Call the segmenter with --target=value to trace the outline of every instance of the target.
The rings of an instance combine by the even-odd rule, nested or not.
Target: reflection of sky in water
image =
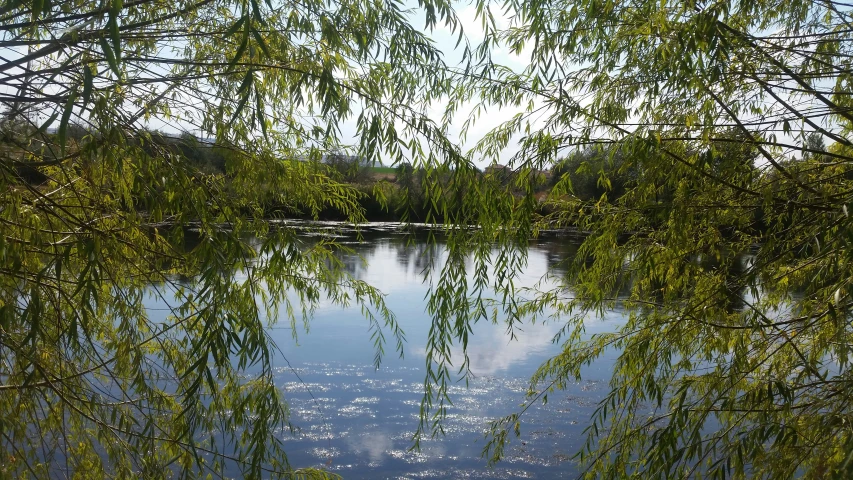
[[[422,272],[426,255],[444,256],[440,249],[432,252],[421,243],[407,245],[405,237],[387,234],[366,238],[366,244],[350,244],[357,252],[341,257],[351,274],[381,289],[406,334],[405,358],[397,358],[390,335],[386,358],[378,371],[371,367],[374,352],[367,323],[356,309],[345,309],[326,303],[317,310],[308,333],[300,330],[295,342],[289,329],[274,329],[271,333],[294,370],[281,359],[278,376],[292,406],[293,422],[299,429],[295,435],[284,434],[291,462],[296,466],[321,466],[350,478],[574,478],[577,473],[570,458],[584,444],[582,432],[598,400],[604,395],[613,353],[585,370],[584,381],[564,391],[549,395],[548,405],[531,408],[523,418],[521,439],[511,441],[504,461],[489,470],[480,455],[486,441],[482,438],[489,421],[517,411],[528,388],[526,380],[539,364],[559,350],[551,341],[561,325],[551,322],[522,325],[516,340],[509,341],[505,325],[482,321],[476,324],[467,348],[474,377],[466,389],[463,381],[452,387],[445,437],[422,442],[421,452],[408,451],[417,425],[424,378],[425,346],[431,319],[425,314],[424,298],[427,288]],[[558,262],[571,252],[564,239],[549,239],[532,246],[525,270],[516,284],[532,287],[549,268],[559,268]],[[622,321],[620,315],[612,314],[594,323],[590,331],[610,329]],[[461,346],[452,347],[453,358],[461,358]]]
[[[467,388],[463,381],[452,386],[445,437],[424,441],[420,452],[408,451],[417,425],[423,388],[426,340],[430,325],[423,300],[428,288],[422,271],[430,255],[443,260],[443,251],[419,242],[410,243],[399,233],[365,233],[365,243],[347,243],[356,253],[340,255],[347,271],[381,290],[406,335],[403,358],[397,358],[391,333],[386,331],[386,356],[379,370],[372,369],[374,351],[367,322],[357,308],[343,309],[326,301],[319,306],[307,332],[300,327],[295,341],[287,321],[273,326],[269,333],[283,353],[274,360],[278,385],[286,391],[296,432],[280,432],[293,467],[320,466],[349,478],[573,478],[578,474],[570,457],[584,444],[583,431],[597,402],[605,393],[615,353],[609,352],[583,372],[584,381],[549,396],[548,405],[532,407],[523,417],[521,439],[513,439],[505,452],[505,460],[490,469],[480,455],[486,441],[482,438],[489,421],[518,411],[528,389],[527,379],[544,360],[559,352],[551,340],[561,325],[555,322],[524,323],[510,342],[504,324],[479,321],[467,346],[473,378]],[[531,247],[526,269],[515,282],[520,286],[534,286],[549,269],[559,271],[562,261],[573,254],[575,246],[564,238],[540,239]],[[587,333],[614,329],[623,319],[616,312],[588,324]],[[455,346],[451,350],[454,359],[461,359],[461,347]],[[152,316],[157,316],[157,302],[150,302]]]
[[[425,311],[424,298],[428,288],[423,276],[424,256],[435,255],[441,264],[445,254],[440,249],[432,250],[422,243],[408,244],[405,236],[387,234],[369,238],[362,244],[350,244],[356,253],[342,255],[343,262],[350,273],[378,288],[386,295],[386,302],[395,314],[406,335],[403,364],[421,367],[425,361],[424,354],[430,319]],[[368,365],[372,362],[374,352],[367,323],[356,308],[343,309],[326,301],[317,309],[308,334],[300,328],[296,333],[297,341],[293,341],[289,325],[276,325],[271,334],[291,361],[337,361]],[[481,320],[474,327],[474,335],[469,339],[468,350],[472,372],[476,375],[493,375],[498,373],[527,376],[544,360],[559,350],[551,341],[563,324],[556,322],[525,323],[515,329],[516,339],[510,340],[504,324]],[[515,282],[518,287],[533,287],[550,268],[559,267],[558,260],[574,251],[564,238],[550,238],[531,246],[526,268]],[[587,332],[610,330],[623,321],[620,315],[612,313],[588,323]],[[390,333],[387,338],[386,362],[397,362]],[[461,346],[455,344],[451,350],[454,357],[461,358]]]
[[[604,392],[605,384],[600,381],[584,381],[565,393],[552,395],[547,407],[530,409],[525,416],[521,439],[511,442],[505,460],[489,470],[479,455],[485,443],[482,435],[490,420],[513,411],[523,399],[527,386],[523,379],[494,376],[479,376],[467,387],[455,386],[451,393],[455,405],[449,410],[444,437],[423,442],[421,452],[409,451],[411,437],[417,424],[422,375],[418,370],[402,367],[383,367],[379,372],[365,366],[345,365],[329,362],[305,364],[297,370],[305,383],[296,380],[294,372],[286,368],[279,369],[280,386],[285,389],[291,405],[296,432],[282,434],[292,464],[321,466],[350,478],[573,478],[577,473],[570,458],[582,443],[582,430],[596,402]]]

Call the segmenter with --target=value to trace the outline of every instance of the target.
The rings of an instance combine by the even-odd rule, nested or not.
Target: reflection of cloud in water
[[[503,325],[494,325],[490,324],[475,327],[474,334],[470,336],[467,351],[470,361],[470,369],[476,376],[487,376],[494,375],[500,372],[506,372],[531,357],[551,348],[556,353],[557,346],[553,346],[552,340],[561,325],[545,323],[523,325],[523,330],[516,330],[516,339],[510,340]],[[460,364],[462,358],[462,346],[454,344],[451,349],[451,358],[454,364]],[[416,349],[413,354],[423,357],[425,353],[424,348]],[[525,371],[525,376],[533,372]]]
[[[299,465],[319,465],[342,474],[346,478],[470,478],[491,479],[532,478],[575,478],[578,472],[569,457],[582,446],[584,428],[596,404],[602,397],[606,383],[588,381],[569,384],[566,392],[554,395],[547,408],[532,408],[525,415],[521,440],[513,439],[506,449],[506,462],[489,470],[480,456],[483,443],[479,443],[489,421],[517,410],[527,388],[526,375],[516,367],[513,374],[478,375],[467,387],[461,382],[450,385],[449,393],[454,402],[448,411],[444,426],[445,436],[422,440],[420,452],[410,452],[411,439],[419,420],[418,415],[422,392],[422,370],[402,365],[386,369],[377,377],[371,366],[328,362],[304,364],[306,383],[330,384],[332,393],[319,394],[316,399],[303,389],[294,389],[289,395],[295,422],[302,428],[293,435],[282,431],[282,440],[287,441],[291,460]],[[550,329],[527,326],[517,346],[486,350],[480,347],[485,341],[499,338],[498,345],[507,344],[500,325],[480,324],[476,328],[481,343],[471,345],[473,351],[479,352],[480,367],[501,368],[501,361],[492,357],[515,355],[518,350],[531,349],[524,368],[528,369],[542,358],[543,351],[536,352],[535,339],[546,340]],[[278,384],[286,384],[291,372],[279,371]],[[324,416],[313,413],[317,403],[322,405]]]
[[[380,431],[374,431],[350,437],[347,440],[348,445],[351,450],[360,455],[366,455],[371,464],[381,464],[387,452],[391,450],[393,446],[390,432]]]

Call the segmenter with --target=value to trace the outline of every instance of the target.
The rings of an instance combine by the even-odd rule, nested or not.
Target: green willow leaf
[[[100,42],[101,48],[105,58],[110,68],[119,79],[121,76],[121,71],[115,53],[105,37],[101,37]]]
[[[83,86],[82,99],[84,109],[90,100],[91,94],[93,89],[94,77],[92,69],[89,65],[86,65],[83,70]]]
[[[67,137],[67,130],[77,97],[76,91],[70,93],[66,102],[65,106],[64,106],[57,133],[62,155],[64,155]]]

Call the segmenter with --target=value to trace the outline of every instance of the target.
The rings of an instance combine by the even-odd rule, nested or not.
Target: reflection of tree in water
[[[725,276],[723,284],[727,294],[724,306],[726,313],[732,313],[741,312],[747,308],[746,298],[748,287],[756,282],[751,276],[749,266],[753,258],[750,254],[741,253],[733,255],[724,255],[719,258],[708,255],[696,259],[697,263],[707,271],[720,272]]]
[[[434,239],[430,240],[423,232],[416,232],[390,235],[386,232],[371,232],[371,234],[363,236],[363,241],[372,247],[370,253],[361,252],[370,264],[374,258],[381,254],[379,248],[381,246],[387,248],[401,271],[409,272],[412,267],[415,275],[424,275],[426,269],[437,261],[440,253],[444,247],[443,243],[439,240]]]
[[[540,238],[536,248],[544,252],[548,269],[552,274],[563,278],[568,272],[571,263],[576,257],[581,241],[572,238],[550,237]]]
[[[231,277],[237,274],[240,268],[246,267],[243,261],[250,263],[254,257],[253,252],[261,250],[263,243],[259,238],[248,235],[240,237],[241,244],[230,242],[233,238],[226,229],[215,229],[208,231],[188,227],[174,228],[165,225],[157,232],[166,237],[174,249],[182,253],[205,251],[219,251],[227,245],[233,248],[232,252],[239,254],[234,258],[241,258],[229,264],[218,264],[220,274],[224,277]],[[191,287],[196,281],[204,266],[175,264],[169,257],[157,258],[157,267],[159,271],[164,272],[163,277],[167,282],[184,287]],[[163,282],[152,281],[152,286],[163,286]]]
[[[412,250],[415,244],[409,245],[405,243],[397,242],[393,242],[392,247],[395,252],[395,258],[399,266],[403,269],[408,272],[409,267],[412,262]]]
[[[366,277],[369,264],[371,260],[375,255],[380,243],[376,241],[363,241],[356,244],[348,244],[344,246],[348,248],[338,248],[334,250],[334,256],[341,264],[342,270],[357,280],[362,280]]]
[[[414,274],[424,277],[428,274],[427,268],[437,260],[439,252],[443,247],[434,243],[430,243],[426,238],[412,237],[405,235],[399,235],[386,239],[388,247],[393,251],[394,258],[399,268],[404,272],[409,272],[410,268],[414,268]]]
[[[417,237],[411,238],[406,235],[390,235],[386,232],[363,232],[361,239],[354,235],[345,239],[338,239],[344,248],[339,248],[334,251],[335,258],[342,263],[342,269],[356,279],[361,280],[365,279],[371,264],[380,264],[378,260],[380,256],[393,259],[396,263],[398,269],[403,272],[409,272],[410,267],[414,267],[416,274],[423,274],[428,266],[436,261],[443,246],[429,243],[425,239]]]
[[[425,280],[428,277],[431,266],[435,265],[437,262],[439,254],[439,245],[431,244],[418,243],[412,247],[412,255],[414,259],[414,264],[417,271]]]
[[[720,251],[713,253],[705,249],[703,252],[688,255],[670,265],[670,271],[665,274],[669,276],[690,275],[703,275],[711,282],[698,288],[696,284],[683,284],[677,289],[671,289],[664,295],[664,287],[667,279],[663,277],[649,279],[641,290],[643,299],[659,304],[675,301],[692,302],[699,306],[694,308],[700,317],[707,308],[718,308],[729,314],[743,313],[749,306],[748,301],[749,289],[758,284],[749,266],[754,257],[746,253]],[[722,291],[726,296],[714,297],[714,304],[704,304],[709,296],[709,291]]]
[[[335,252],[335,256],[342,265],[342,270],[358,280],[363,279],[367,268],[367,260],[363,257],[356,253],[340,251],[339,250]]]
[[[576,273],[579,267],[592,265],[592,257],[581,259],[579,255],[579,251],[584,239],[576,235],[562,236],[549,235],[541,237],[535,248],[542,252],[546,260],[549,275],[553,278],[558,280],[567,293],[571,292],[573,286],[576,282]],[[625,271],[618,275],[614,285],[615,289],[611,294],[611,298],[624,299],[629,298],[633,282],[629,273]]]

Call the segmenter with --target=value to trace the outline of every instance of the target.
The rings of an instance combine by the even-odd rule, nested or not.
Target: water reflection
[[[427,266],[441,264],[447,256],[442,242],[429,243],[420,235],[411,236],[389,229],[355,231],[337,226],[311,227],[291,241],[306,249],[330,232],[344,248],[336,251],[336,259],[353,278],[366,282],[381,290],[407,337],[403,359],[389,353],[378,370],[373,368],[374,351],[369,326],[358,308],[345,309],[328,302],[320,302],[307,333],[300,328],[295,339],[288,320],[274,325],[268,332],[281,350],[273,360],[277,386],[284,391],[290,405],[294,431],[281,430],[292,466],[325,468],[351,478],[572,478],[577,474],[569,457],[580,448],[585,437],[581,434],[598,400],[604,395],[614,356],[605,354],[602,359],[583,371],[583,382],[550,396],[548,408],[534,408],[526,412],[522,438],[509,444],[505,461],[490,470],[480,455],[484,445],[483,434],[491,420],[517,411],[528,389],[528,379],[538,366],[560,349],[551,341],[561,326],[558,322],[523,324],[511,341],[499,315],[497,325],[485,320],[476,324],[467,349],[473,375],[468,386],[456,384],[451,387],[452,406],[448,412],[444,437],[424,442],[420,452],[408,451],[417,425],[423,391],[426,339],[432,321],[425,311],[425,298],[430,280]],[[517,287],[534,287],[548,271],[562,277],[577,251],[577,244],[561,236],[537,240],[530,248],[525,270],[517,277]],[[613,329],[623,321],[620,312],[613,312],[589,325],[588,330]],[[191,231],[184,237],[187,248],[212,248]],[[152,315],[165,317],[163,296],[149,304]],[[462,349],[454,345],[450,354],[461,363]]]
[[[297,343],[287,331],[271,331],[293,371],[280,359],[279,379],[290,401],[297,434],[284,436],[293,465],[322,467],[342,474],[347,478],[572,478],[577,474],[569,457],[583,444],[582,431],[609,378],[612,356],[585,370],[584,382],[550,397],[548,407],[528,410],[521,440],[511,443],[504,462],[489,470],[480,455],[484,445],[483,434],[491,420],[517,410],[528,389],[527,380],[540,363],[559,351],[551,341],[561,325],[553,323],[524,324],[511,342],[502,323],[477,322],[467,348],[473,375],[468,386],[460,383],[451,387],[452,405],[446,423],[446,437],[424,442],[420,452],[410,452],[411,438],[417,426],[423,389],[426,340],[431,321],[424,308],[429,279],[425,268],[432,263],[441,264],[446,254],[440,241],[435,244],[391,232],[362,231],[360,243],[348,236],[338,238],[349,250],[336,254],[348,273],[381,289],[407,336],[403,358],[387,357],[378,371],[372,368],[373,352],[368,326],[358,310],[323,304],[317,311],[309,334],[300,334]],[[556,237],[539,241],[530,248],[526,269],[518,278],[518,286],[534,286],[546,272],[557,270],[576,252],[577,246],[564,238]],[[598,323],[609,329],[623,320],[617,313]],[[451,354],[461,362],[461,347],[453,346]]]
[[[541,357],[543,353],[551,350],[551,340],[560,328],[554,324],[543,325],[526,327],[523,331],[518,332],[515,340],[509,340],[504,332],[495,328],[490,328],[483,332],[474,335],[473,342],[469,344],[468,349],[472,372],[476,375],[492,375],[511,370],[514,365],[525,363],[530,360]],[[460,347],[456,346],[452,350],[453,358],[461,358],[462,352]]]
[[[288,383],[281,385],[288,391],[295,422],[301,426],[297,434],[285,436],[291,461],[296,464],[321,466],[351,478],[570,478],[576,474],[570,456],[580,444],[582,428],[603,391],[603,382],[585,382],[570,394],[556,397],[551,407],[529,411],[520,441],[513,443],[507,453],[506,461],[489,470],[480,456],[482,433],[489,420],[517,407],[527,387],[524,379],[501,376],[476,378],[468,387],[454,386],[451,393],[454,402],[447,419],[445,437],[427,441],[420,452],[409,451],[410,439],[416,424],[421,388],[417,370],[389,366],[377,372],[368,367],[320,363],[305,365],[306,385]],[[314,399],[308,394],[306,387],[323,389]],[[280,376],[286,379],[290,373],[282,369]],[[323,414],[317,414],[321,405]]]

